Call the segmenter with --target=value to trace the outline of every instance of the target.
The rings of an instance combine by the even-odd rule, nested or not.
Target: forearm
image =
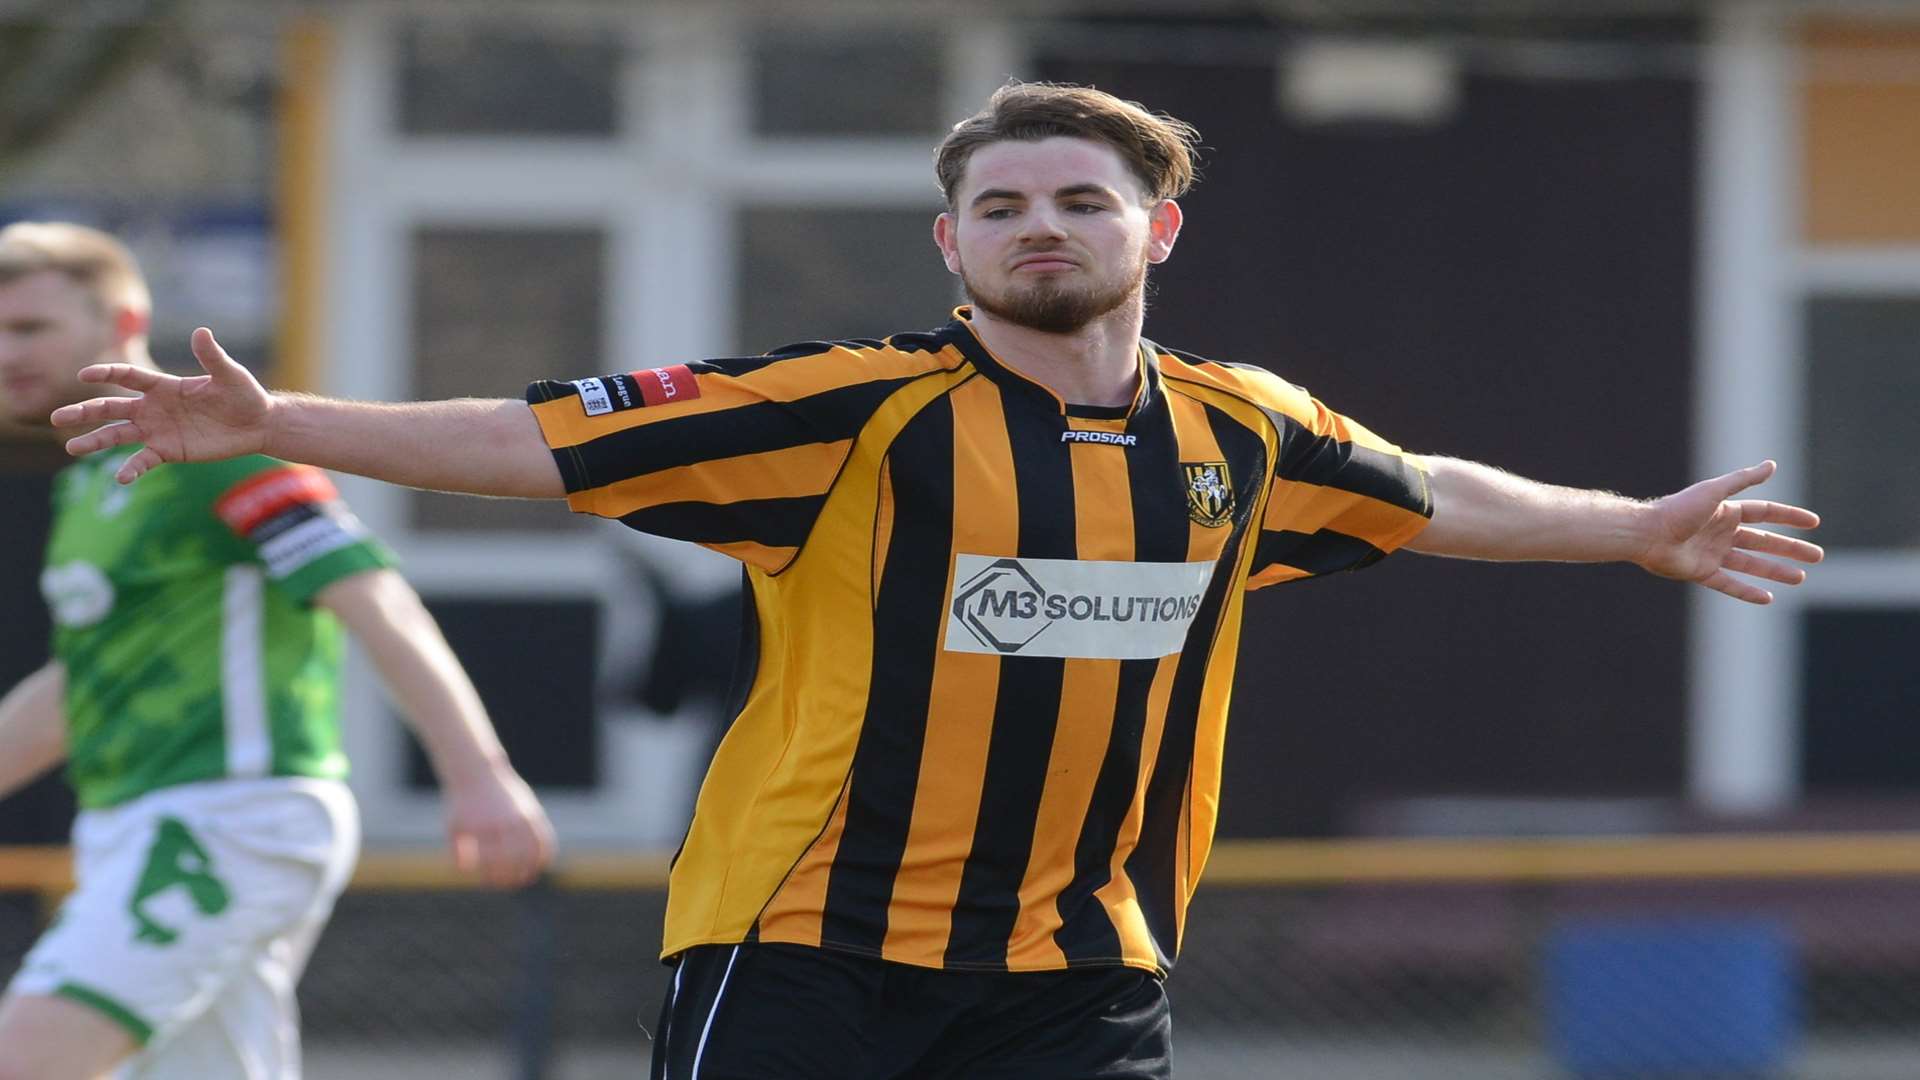
[[[1429,474],[1434,506],[1433,521],[1408,546],[1427,554],[1500,561],[1534,560],[1579,562],[1632,561],[1640,559],[1653,541],[1651,505],[1608,492],[1563,487],[1535,482],[1485,465],[1451,458],[1428,456],[1421,461]]]
[[[264,451],[276,457],[417,488],[474,494],[529,498],[559,498],[566,492],[530,409],[522,402],[505,399],[469,399],[408,403],[361,402],[286,393],[273,395]]]
[[[65,682],[64,667],[53,660],[30,675],[0,699],[0,798],[6,797],[64,759],[66,753],[63,703]]]
[[[506,757],[477,692],[432,617],[411,587],[393,571],[377,571],[340,583],[322,595],[320,602],[341,616],[374,663],[404,719],[420,741],[443,783],[451,783],[506,767]]]

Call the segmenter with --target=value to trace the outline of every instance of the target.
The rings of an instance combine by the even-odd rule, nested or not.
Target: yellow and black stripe
[[[1273,375],[1143,345],[1139,394],[1128,409],[1074,407],[997,361],[972,332],[965,312],[935,332],[791,347],[766,356],[687,365],[698,392],[670,404],[609,406],[574,383],[536,382],[527,394],[578,509],[731,553],[749,566],[752,654],[739,712],[715,757],[671,880],[665,954],[698,944],[761,940],[821,946],[931,967],[998,972],[1116,964],[1165,971],[1178,951],[1188,901],[1212,843],[1226,711],[1246,590],[1372,563],[1412,538],[1431,513],[1424,477],[1409,456]]]

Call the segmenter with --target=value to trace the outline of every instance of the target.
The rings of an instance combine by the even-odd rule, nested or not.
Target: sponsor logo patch
[[[1190,520],[1207,527],[1221,527],[1230,523],[1235,507],[1227,463],[1223,461],[1182,463],[1186,484],[1187,502]]]
[[[331,502],[339,498],[337,490],[326,474],[310,466],[290,465],[272,469],[252,476],[231,488],[214,503],[215,512],[233,531],[242,536],[249,536],[263,524],[293,507]]]
[[[284,579],[324,556],[357,543],[365,538],[364,527],[351,515],[320,515],[299,523],[260,544],[259,554],[266,567],[268,577],[275,580]]]
[[[1137,444],[1137,436],[1129,434],[1097,431],[1068,430],[1061,433],[1061,442],[1066,443],[1073,442],[1111,444],[1126,446],[1133,446]]]
[[[1198,612],[1215,562],[1166,563],[1013,558],[958,554],[954,566],[954,585],[945,637],[946,650],[987,654],[1100,659],[1153,659],[1179,652]]]
[[[596,377],[577,380],[573,382],[579,394],[586,416],[598,416],[613,412],[614,408],[604,380]]]
[[[660,405],[697,399],[700,395],[698,382],[687,364],[678,364],[665,367],[578,380],[571,383],[578,391],[586,416],[599,416],[644,406]]]

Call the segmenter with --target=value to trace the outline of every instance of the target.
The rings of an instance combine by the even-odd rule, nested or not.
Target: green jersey
[[[214,463],[168,465],[123,488],[113,475],[136,447],[93,455],[65,469],[55,482],[54,519],[41,586],[54,618],[53,654],[65,665],[68,775],[83,808],[106,807],[166,786],[226,777],[304,776],[338,778],[347,772],[337,721],[337,686],[343,643],[338,621],[310,601],[328,584],[392,561],[347,509],[323,472],[257,455]]]

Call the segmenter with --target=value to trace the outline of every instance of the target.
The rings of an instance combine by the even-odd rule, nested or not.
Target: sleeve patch
[[[599,416],[639,407],[694,400],[700,396],[699,384],[686,363],[664,367],[571,381],[587,416]]]
[[[330,479],[320,470],[305,466],[289,465],[259,473],[236,485],[219,498],[214,505],[215,512],[233,531],[243,537],[251,537],[262,526],[292,509],[337,501],[340,496]]]
[[[266,565],[268,578],[282,580],[324,556],[362,542],[367,537],[357,518],[327,514],[312,517],[280,531],[270,539],[260,544],[260,556]]]

